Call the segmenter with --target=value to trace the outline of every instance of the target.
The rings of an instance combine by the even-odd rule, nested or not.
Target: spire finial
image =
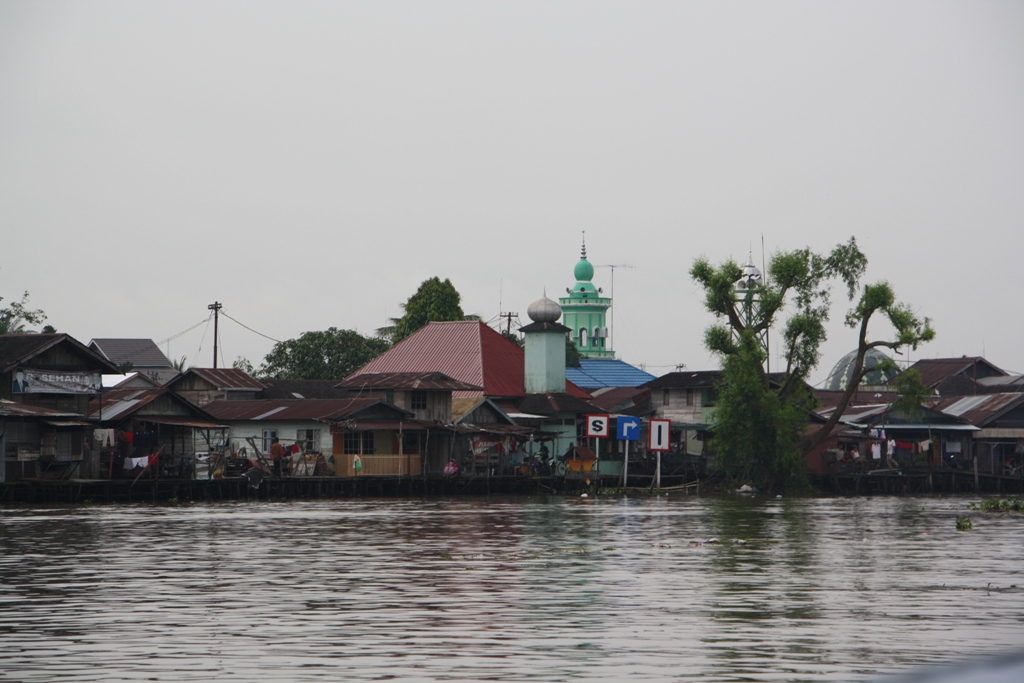
[[[585,236],[585,230],[583,230],[582,233],[581,259],[587,259],[586,253]]]

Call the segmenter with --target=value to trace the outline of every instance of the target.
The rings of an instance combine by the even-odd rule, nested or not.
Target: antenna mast
[[[604,264],[596,267],[607,267],[611,270],[610,285],[610,296],[612,303],[609,319],[609,345],[614,352],[614,313],[615,309],[614,288],[614,273],[616,268],[624,268],[633,269],[636,267],[631,264]]]

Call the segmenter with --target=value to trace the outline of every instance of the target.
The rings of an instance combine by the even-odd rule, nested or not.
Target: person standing
[[[270,455],[273,462],[274,474],[277,478],[282,476],[282,466],[285,455],[285,451],[284,446],[280,443],[278,438],[274,436],[270,450]]]

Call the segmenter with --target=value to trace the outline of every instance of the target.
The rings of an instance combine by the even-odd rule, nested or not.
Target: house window
[[[686,406],[692,406],[694,402],[694,390],[688,389],[686,392]]]
[[[374,451],[374,440],[372,431],[345,431],[343,439],[343,448],[345,454],[372,454]]]
[[[579,345],[586,348],[588,340],[588,332],[587,328],[581,328],[579,332]]]
[[[411,410],[425,410],[427,407],[427,396],[425,391],[412,391],[410,395],[410,406]]]
[[[273,439],[278,437],[278,430],[262,430],[262,449],[264,454],[269,453]]]
[[[321,450],[321,430],[317,429],[299,429],[297,432],[296,441],[303,453],[318,452]]]
[[[395,398],[395,393],[393,389],[387,389],[385,392],[385,402],[390,404],[394,404]]]
[[[665,388],[667,389],[663,389],[663,393],[662,402],[664,406],[670,405],[670,389]]]

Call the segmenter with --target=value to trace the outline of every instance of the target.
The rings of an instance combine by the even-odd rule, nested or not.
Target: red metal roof
[[[480,321],[450,321],[446,322],[431,322],[355,372],[352,376],[369,373],[440,372],[459,381],[483,388],[483,394],[489,397],[518,398],[524,396],[524,351]],[[578,398],[588,398],[589,394],[570,382],[566,383],[566,392]],[[454,396],[480,395],[479,391],[455,391]]]

